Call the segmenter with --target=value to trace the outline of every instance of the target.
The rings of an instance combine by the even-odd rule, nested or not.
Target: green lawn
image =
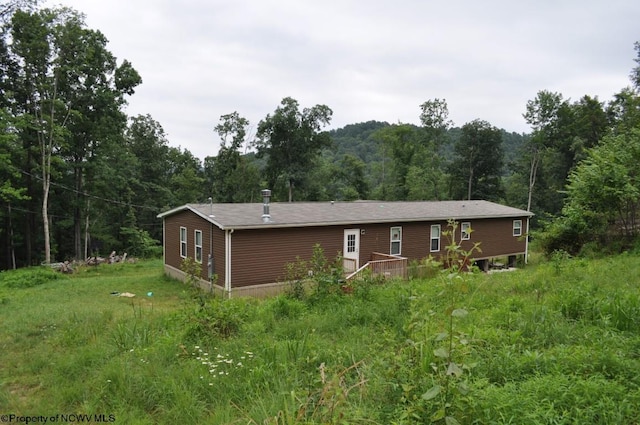
[[[559,259],[511,273],[460,275],[438,274],[433,278],[408,282],[360,283],[350,295],[325,288],[300,300],[283,296],[267,300],[203,300],[182,283],[163,277],[161,261],[105,265],[64,276],[39,268],[0,273],[0,413],[28,416],[70,414],[104,415],[118,424],[417,424],[434,422],[452,424],[640,424],[640,257],[629,254],[599,260]],[[113,296],[112,292],[137,294],[132,298]]]

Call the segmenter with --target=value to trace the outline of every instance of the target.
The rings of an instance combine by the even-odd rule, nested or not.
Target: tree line
[[[88,256],[117,250],[140,256],[157,254],[163,230],[156,214],[189,202],[256,202],[261,188],[271,188],[275,201],[487,199],[534,211],[545,249],[578,252],[584,245],[636,238],[636,215],[640,186],[634,167],[640,156],[640,64],[631,71],[631,85],[604,102],[587,95],[574,102],[557,93],[542,90],[523,107],[523,117],[532,129],[530,134],[509,133],[479,118],[458,127],[449,119],[446,99],[428,99],[415,111],[420,125],[370,121],[328,131],[333,113],[328,105],[301,106],[298,101],[288,96],[258,124],[255,137],[247,137],[251,123],[237,111],[224,115],[211,126],[221,145],[216,155],[198,159],[186,149],[171,147],[162,126],[149,115],[127,116],[123,108],[143,80],[130,62],[118,59],[107,49],[107,40],[100,31],[87,28],[82,14],[69,8],[38,9],[35,1],[15,0],[0,8],[0,205],[0,270]]]

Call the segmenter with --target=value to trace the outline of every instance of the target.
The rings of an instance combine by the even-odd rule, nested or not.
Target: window
[[[440,250],[440,242],[441,226],[439,225],[432,225],[431,228],[431,236],[430,251],[432,252],[436,252]]]
[[[522,220],[514,220],[513,223],[513,236],[521,236],[522,234]]]
[[[183,259],[187,257],[187,229],[184,227],[180,227],[180,255]]]
[[[199,263],[202,263],[202,231],[198,230],[195,230],[195,261]]]
[[[471,226],[470,222],[462,222],[461,225],[461,240],[470,240],[471,232]]]
[[[347,253],[355,253],[356,251],[356,235],[352,233],[351,234],[347,234]]]
[[[390,246],[390,255],[400,255],[401,253],[402,227],[391,227]]]

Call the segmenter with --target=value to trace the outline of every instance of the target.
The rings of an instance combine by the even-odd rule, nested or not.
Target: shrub
[[[9,288],[25,288],[37,286],[44,284],[48,282],[64,278],[64,276],[48,267],[43,267],[35,268],[31,268],[0,272],[0,285]]]
[[[209,338],[228,338],[239,333],[243,324],[246,320],[249,314],[249,310],[246,304],[246,300],[240,299],[230,299],[226,300],[218,299],[209,299],[206,303],[193,309],[186,309],[182,315],[182,319],[185,325],[187,340],[196,343]]]

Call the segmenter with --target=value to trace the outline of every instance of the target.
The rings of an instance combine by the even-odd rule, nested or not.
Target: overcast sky
[[[439,1],[421,0],[333,0],[315,1],[293,0],[58,0],[45,3],[67,5],[85,14],[88,28],[100,30],[109,40],[108,48],[120,61],[128,59],[144,80],[129,100],[128,115],[148,114],[162,125],[172,146],[190,150],[199,159],[217,154],[219,140],[213,130],[221,115],[235,111],[250,120],[254,131],[259,121],[274,111],[284,97],[294,97],[303,108],[326,103],[334,112],[331,128],[372,120],[418,124],[421,102],[436,98],[447,100],[451,118],[457,127],[478,118],[511,132],[530,132],[522,117],[527,100],[533,99],[540,90],[556,91],[575,102],[585,95],[596,96],[604,102],[630,83],[629,74],[635,63],[634,41],[640,41],[640,0]]]

